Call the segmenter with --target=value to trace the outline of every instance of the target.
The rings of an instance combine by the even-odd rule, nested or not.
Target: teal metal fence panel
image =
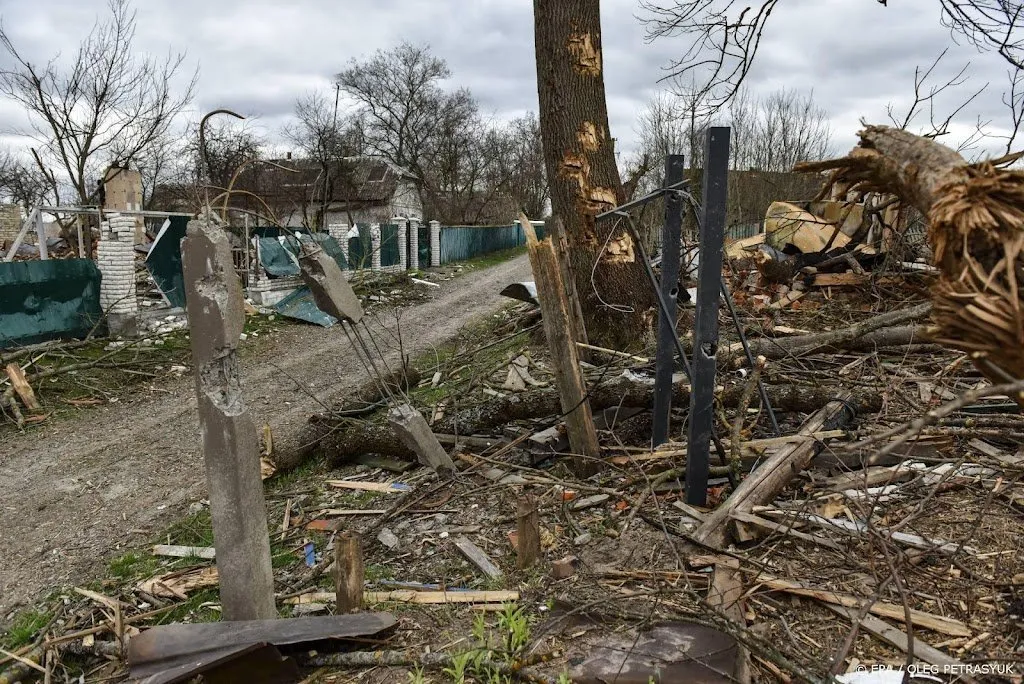
[[[301,273],[299,267],[293,257],[298,255],[298,246],[294,244],[294,240],[287,239],[283,242],[273,237],[260,237],[258,241],[259,259],[262,266],[270,277],[282,277],[297,276]]]
[[[185,308],[185,295],[180,244],[186,233],[189,217],[171,217],[166,228],[159,233],[147,256],[145,263],[156,285],[173,306]]]
[[[388,224],[380,225],[381,235],[381,267],[395,266],[400,264],[399,229],[398,225]]]
[[[417,231],[418,235],[418,254],[419,264],[422,269],[430,266],[431,262],[430,258],[431,254],[431,234],[429,224],[420,224]]]
[[[34,343],[53,339],[85,337],[97,325],[102,315],[99,298],[101,275],[95,264],[87,259],[51,260],[0,263],[0,348]]]
[[[343,270],[348,269],[348,263],[344,253],[340,245],[333,237],[326,233],[318,232],[310,235],[307,239],[311,239],[327,253],[338,265]]]
[[[520,226],[515,225],[507,226],[441,226],[440,245],[440,263],[444,264],[468,259],[478,256],[517,247],[525,244],[525,236]]]

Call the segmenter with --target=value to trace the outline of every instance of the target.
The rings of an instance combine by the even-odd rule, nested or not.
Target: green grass
[[[28,610],[18,614],[2,638],[3,647],[9,651],[14,651],[32,642],[38,632],[49,623],[52,616],[50,612],[34,610]]]
[[[478,270],[494,266],[508,261],[522,254],[526,254],[526,248],[523,246],[486,254],[464,261],[458,263],[463,267],[462,273]]]
[[[150,554],[136,551],[130,551],[110,561],[107,573],[110,579],[122,582],[130,582],[145,579],[153,575],[159,570],[162,563],[160,559]]]

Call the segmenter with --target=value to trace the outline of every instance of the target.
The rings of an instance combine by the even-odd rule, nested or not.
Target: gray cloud
[[[255,124],[271,139],[288,119],[296,98],[313,89],[330,89],[332,76],[352,58],[361,58],[404,39],[428,45],[453,68],[452,86],[468,86],[480,101],[482,110],[504,120],[536,108],[536,84],[533,60],[533,29],[530,3],[523,0],[353,0],[342,3],[296,0],[285,3],[268,0],[148,0],[138,3],[137,48],[156,54],[187,50],[190,69],[199,64],[200,74],[193,115],[223,105],[260,118]],[[908,106],[915,66],[929,63],[951,40],[939,23],[935,0],[904,0],[886,7],[864,0],[786,0],[773,15],[748,85],[758,95],[783,87],[811,90],[833,120],[838,150],[854,145],[858,118],[883,121],[889,101],[899,109]],[[624,152],[635,145],[634,121],[642,106],[659,89],[664,65],[684,47],[672,39],[646,44],[636,0],[604,0],[602,7],[605,73],[612,132]],[[0,0],[4,26],[26,57],[39,63],[61,50],[68,55],[105,5],[104,0]],[[966,123],[978,115],[996,125],[1006,117],[999,100],[1007,76],[999,57],[953,44],[946,60],[948,74],[970,59],[977,82],[992,81],[990,88],[965,115]],[[7,133],[21,123],[18,111],[0,102],[0,132]],[[2,56],[0,68],[9,64],[9,58]]]

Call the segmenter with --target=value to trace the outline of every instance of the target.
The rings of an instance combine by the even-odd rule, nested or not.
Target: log
[[[931,139],[886,126],[866,126],[859,134],[860,143],[845,159],[797,164],[796,171],[809,172],[833,171],[831,182],[845,183],[859,190],[876,190],[895,194],[929,218],[928,238],[940,275],[931,288],[936,342],[969,353],[977,368],[996,385],[1024,376],[1024,206],[1024,171],[1001,168],[1021,155],[1011,155],[1004,159],[970,164],[955,151]],[[1024,394],[1013,398],[1024,407]]]
[[[734,513],[739,512],[749,513],[754,506],[770,503],[800,471],[806,468],[819,450],[816,442],[807,441],[794,444],[779,451],[747,477],[722,505],[712,512],[692,534],[693,538],[706,545],[720,547],[725,544],[728,534],[728,527]],[[831,429],[845,425],[852,417],[850,407],[845,403],[850,397],[850,392],[843,392],[837,399],[828,403],[804,422],[798,434],[808,434],[824,429]]]
[[[925,303],[916,306],[879,315],[842,329],[826,332],[778,339],[750,341],[751,352],[755,355],[763,355],[769,358],[781,358],[785,356],[804,354],[811,350],[822,349],[846,349],[849,342],[861,339],[872,332],[925,318],[931,311],[931,304]],[[737,343],[729,346],[729,351],[735,353],[742,351],[742,345]],[[889,334],[894,339],[903,339],[909,336],[905,331],[898,334]],[[924,339],[923,329],[918,333],[916,342]],[[905,344],[910,343],[897,341],[889,344]],[[876,345],[881,338],[874,339]]]
[[[530,567],[539,559],[541,546],[539,516],[536,499],[532,495],[526,494],[517,500],[517,541],[516,545],[517,561],[517,567],[522,570]]]
[[[309,429],[299,440],[310,445],[303,453],[278,454],[276,463],[280,471],[300,465],[307,454],[316,451],[325,455],[333,462],[340,463],[362,454],[373,453],[413,460],[416,456],[399,441],[388,427],[369,423],[359,423],[348,427],[329,416],[318,415],[313,418]],[[434,426],[439,432],[465,434],[486,433],[514,421],[550,417],[560,414],[559,398],[552,389],[542,388],[494,399],[477,407],[463,410]],[[842,387],[822,385],[766,385],[766,391],[775,410],[805,413],[812,413],[838,395]],[[653,385],[633,382],[621,377],[591,389],[591,405],[597,410],[615,407],[651,408],[653,398]],[[881,396],[876,390],[857,390],[852,395],[850,401],[859,413],[873,413],[881,410]],[[743,385],[733,385],[718,394],[717,398],[725,407],[737,407],[744,389]],[[673,405],[688,405],[690,394],[689,385],[678,382],[673,388]]]
[[[336,592],[336,605],[338,614],[357,612],[361,607],[364,589],[364,565],[363,561],[361,539],[358,533],[350,531],[344,531],[335,538],[334,545],[334,576]]]
[[[38,410],[40,406],[32,388],[19,365],[15,363],[8,363],[5,369],[7,375],[15,391],[27,409],[32,410]]]

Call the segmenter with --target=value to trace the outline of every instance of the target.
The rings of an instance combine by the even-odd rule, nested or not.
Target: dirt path
[[[189,503],[206,497],[191,374],[168,385],[141,390],[133,397],[87,412],[77,421],[66,421],[5,440],[0,449],[0,625],[13,607],[33,600],[47,589],[98,577],[108,560],[121,550],[147,540],[177,518]],[[291,326],[276,333],[265,351],[243,358],[246,398],[257,424],[270,423],[276,436],[292,435],[318,407],[318,403],[360,384],[367,377],[339,327]],[[451,338],[464,323],[498,308],[505,299],[497,294],[503,284],[530,276],[528,262],[524,256],[444,283],[431,300],[403,311],[400,321],[404,350],[414,355]],[[394,330],[394,317],[381,323]],[[389,334],[378,330],[378,340]]]

